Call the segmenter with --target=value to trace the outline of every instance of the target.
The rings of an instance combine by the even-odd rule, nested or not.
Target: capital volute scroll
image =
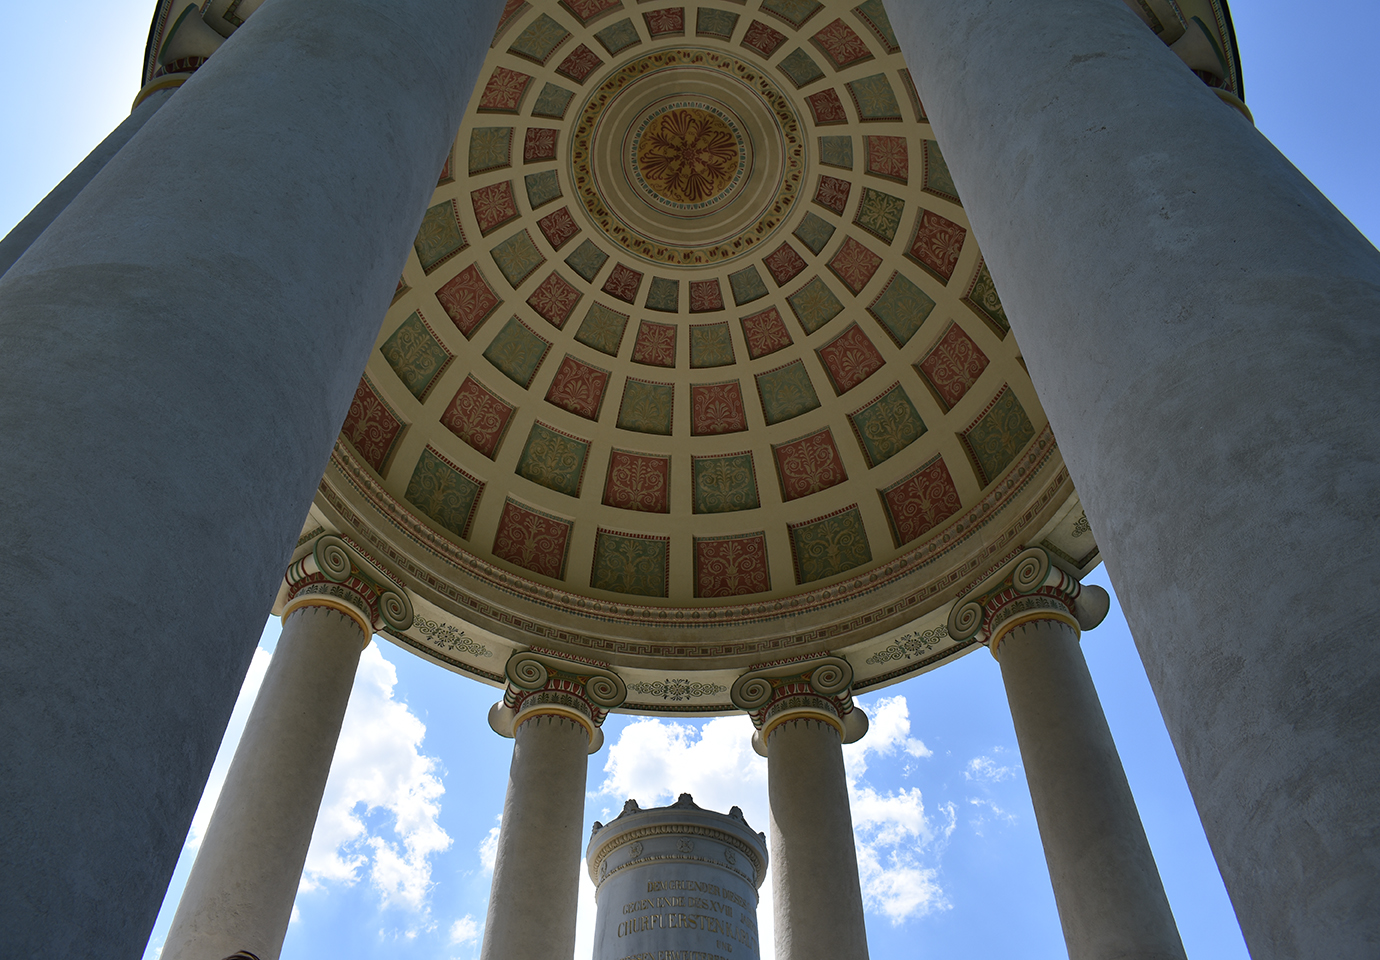
[[[828,656],[810,660],[759,668],[740,676],[729,692],[735,705],[747,712],[756,729],[752,743],[755,751],[765,757],[767,740],[776,728],[788,721],[806,719],[819,721],[833,727],[845,744],[855,742],[867,733],[868,725],[867,715],[853,703],[851,689],[854,673],[848,661],[840,657]]]
[[[285,620],[294,610],[307,606],[320,606],[332,608],[353,618],[368,638],[381,629],[404,631],[413,623],[413,607],[405,587],[385,570],[370,561],[346,539],[327,533],[313,541],[311,552],[291,564],[285,574],[288,592],[282,615]]]
[[[505,664],[506,685],[503,700],[491,708],[489,718],[490,727],[502,736],[513,738],[522,723],[539,716],[554,716],[573,721],[584,728],[589,738],[589,753],[598,752],[603,742],[602,725],[610,710],[622,704],[627,696],[626,684],[618,674],[609,668],[585,662],[578,662],[529,650],[514,653]]]
[[[1104,589],[1095,585],[1083,586],[1077,579],[1054,564],[1049,553],[1039,546],[1026,549],[957,599],[950,611],[947,627],[950,636],[957,641],[976,640],[987,645],[996,658],[1001,641],[1010,630],[1024,623],[1040,620],[1052,620],[1065,623],[1077,631],[1092,629],[1104,619],[1110,607],[1110,597]]]

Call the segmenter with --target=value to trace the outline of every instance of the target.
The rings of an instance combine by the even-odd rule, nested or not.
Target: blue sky
[[[489,885],[489,864],[512,744],[489,731],[484,717],[499,692],[429,665],[381,640],[364,655],[284,954],[285,958],[477,958]],[[873,958],[1060,958],[1066,955],[997,665],[981,650],[952,665],[860,700],[873,718],[873,731],[847,755],[867,900]],[[1243,57],[1247,97],[1260,129],[1371,238],[1380,237],[1380,194],[1373,181],[1380,122],[1375,93],[1380,84],[1380,4],[1353,0],[1331,3],[1325,21],[1281,0],[1237,0],[1233,8]],[[9,94],[0,105],[0,230],[16,222],[129,111],[151,10],[148,2],[74,0],[57,6],[8,1],[0,44],[0,73]],[[1245,958],[1244,946],[1124,620],[1115,606],[1106,623],[1083,642],[1190,957]],[[614,813],[628,795],[652,805],[687,789],[705,806],[741,805],[755,827],[765,830],[765,766],[747,747],[748,725],[743,717],[673,723],[614,715],[606,725],[607,747],[590,760],[586,824]],[[213,796],[277,637],[277,623],[269,622],[207,794]],[[211,804],[207,799],[194,827],[145,956],[156,957]],[[589,955],[591,910],[582,902],[579,960]],[[1101,569],[1090,579],[1108,586]]]

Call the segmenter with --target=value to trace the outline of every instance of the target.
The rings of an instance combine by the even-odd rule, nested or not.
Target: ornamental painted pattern
[[[874,32],[886,52],[893,54],[901,51],[882,1],[883,0],[864,0],[866,1],[853,9],[854,14]]]
[[[851,183],[847,180],[825,175],[820,175],[814,199],[815,203],[836,214],[842,215],[846,206],[851,188]]]
[[[509,498],[505,503],[497,527],[492,553],[498,559],[514,564],[537,574],[558,580],[564,579],[569,540],[573,523],[522,505]]]
[[[904,136],[863,136],[864,146],[865,170],[870,175],[904,184],[908,182],[908,143]]]
[[[689,282],[690,296],[690,313],[712,312],[724,310],[724,302],[718,278],[707,280],[693,280]]]
[[[745,32],[741,45],[757,53],[766,58],[770,58],[786,39],[784,34],[757,20],[753,20]]]
[[[881,263],[881,257],[852,237],[848,236],[828,264],[829,270],[837,276],[854,295],[859,294],[875,273]]]
[[[539,336],[515,316],[509,320],[483,353],[485,358],[514,382],[525,388],[529,386],[551,346],[550,342]]]
[[[863,190],[853,222],[867,232],[889,244],[892,242],[900,225],[905,204],[902,199],[869,187]]]
[[[468,246],[459,221],[459,215],[454,201],[446,201],[432,206],[427,210],[414,243],[414,248],[424,273],[429,274]]]
[[[588,282],[592,282],[609,258],[608,254],[599,249],[592,241],[587,239],[580,244],[565,261],[569,267]]]
[[[773,445],[772,449],[777,468],[784,500],[788,502],[829,488],[847,481],[848,477],[830,429],[826,427],[811,434],[786,443]]]
[[[949,637],[946,625],[940,624],[939,626],[921,631],[913,631],[905,634],[878,652],[867,658],[866,663],[876,665],[901,660],[908,660],[928,653]]]
[[[472,263],[436,291],[436,297],[448,316],[466,339],[471,339],[478,328],[502,303],[476,264]]]
[[[816,125],[819,126],[848,123],[848,118],[846,112],[836,90],[830,88],[810,95],[806,100]]]
[[[628,303],[634,303],[643,276],[641,272],[636,271],[619,262],[614,268],[603,287],[604,292]]]
[[[499,270],[514,289],[518,288],[523,282],[545,262],[545,258],[539,251],[532,240],[529,231],[523,229],[491,249],[490,253]]]
[[[646,309],[674,313],[678,311],[679,301],[679,281],[667,278],[653,277],[645,303]]]
[[[807,265],[803,258],[792,248],[788,242],[784,242],[763,260],[764,265],[779,287],[788,282],[805,269]]]
[[[404,424],[382,398],[366,376],[361,381],[351,402],[341,433],[364,461],[377,473],[382,474]]]
[[[613,310],[595,301],[590,307],[575,337],[578,342],[611,356],[617,356],[629,316]]]
[[[691,400],[691,436],[705,436],[745,431],[747,424],[739,381],[733,380],[720,383],[704,384],[692,384],[690,388]]]
[[[820,406],[819,400],[803,364],[797,359],[782,367],[757,375],[756,382],[765,420],[770,425],[801,415]]]
[[[533,117],[541,117],[555,119],[563,119],[570,103],[573,98],[573,92],[548,81],[543,88],[533,106],[531,113]]]
[[[454,358],[439,340],[418,312],[414,310],[380,347],[380,352],[411,394],[419,400],[424,400],[443,372]]]
[[[511,421],[515,408],[505,402],[470,375],[466,378],[440,418],[441,424],[480,453],[492,461]]]
[[[413,628],[438,648],[451,652],[489,658],[493,657],[493,652],[487,647],[470,638],[463,629],[458,629],[451,625],[426,618],[418,615],[413,621]]]
[[[468,155],[468,172],[473,175],[510,166],[513,127],[478,127],[472,130]]]
[[[525,0],[505,0],[496,29],[494,38],[491,46],[495,45],[505,30],[515,18],[530,8],[530,4]]]
[[[657,194],[675,203],[694,204],[716,196],[732,183],[739,170],[740,152],[735,132],[714,112],[697,108],[669,109],[649,121],[636,142],[635,168]]]
[[[792,340],[776,306],[749,316],[742,317],[740,321],[750,358],[755,360],[792,345]]]
[[[923,324],[935,307],[935,301],[909,279],[898,272],[894,272],[891,278],[878,296],[866,309],[876,319],[898,347],[904,347]]]
[[[797,583],[801,585],[834,576],[870,562],[872,557],[861,515],[856,504],[811,521],[788,526],[790,536]]]
[[[790,79],[795,87],[799,89],[823,77],[825,73],[803,48],[797,47],[778,64],[778,68]]]
[[[508,49],[509,53],[544,66],[555,50],[567,40],[571,34],[555,20],[543,13],[531,21]]]
[[[822,29],[811,38],[811,42],[822,52],[836,71],[840,71],[850,66],[873,59],[873,54],[861,37],[839,17]]]
[[[949,169],[936,141],[930,140],[922,140],[925,169],[923,187],[925,191],[957,204],[961,204]]]
[[[602,59],[584,44],[579,44],[557,67],[555,72],[582,84],[593,71],[603,65]]]
[[[640,43],[641,39],[630,18],[625,18],[596,32],[594,36],[611,56],[615,56],[626,48]]]
[[[534,210],[560,197],[562,193],[557,173],[553,170],[524,175],[524,182],[530,206]]]
[[[638,432],[670,436],[672,432],[673,402],[673,385],[641,381],[629,378],[626,382],[617,422],[619,428]]]
[[[611,451],[602,503],[607,506],[630,510],[657,513],[669,513],[669,491],[670,457],[646,454],[615,449]]]
[[[985,486],[995,480],[1006,467],[1010,465],[1035,435],[1034,427],[1024,409],[1009,386],[1003,385],[988,407],[960,436],[972,460],[981,484]]]
[[[896,546],[900,547],[922,536],[961,510],[961,502],[949,472],[941,456],[937,455],[905,477],[880,491]]]
[[[685,29],[684,7],[675,7],[643,12],[643,18],[648,30],[649,36],[653,38],[684,35]]]
[[[833,339],[816,351],[837,394],[842,395],[861,383],[885,365],[885,360],[857,323],[852,323]]]
[[[965,228],[931,211],[922,209],[918,218],[910,247],[906,255],[932,275],[947,284],[957,264],[967,232]]]
[[[990,363],[988,358],[958,324],[951,322],[933,348],[916,366],[946,412],[959,402]]]
[[[806,335],[811,334],[824,326],[843,310],[843,305],[821,278],[817,276],[809,281],[799,290],[786,299]]]
[[[668,562],[669,539],[610,531],[600,528],[597,533],[590,587],[625,594],[653,597],[666,597],[669,578]]]
[[[849,416],[854,433],[870,467],[875,467],[900,452],[926,432],[926,426],[902,387],[896,382],[880,395]]]
[[[705,538],[694,538],[694,551],[695,597],[700,598],[718,598],[770,592],[770,582],[764,531],[751,534]]]
[[[683,678],[669,678],[659,681],[641,681],[627,684],[629,692],[675,702],[720,694],[727,690],[726,686],[710,682],[693,681]],[[707,8],[700,8],[703,13]]]
[[[481,95],[476,109],[477,113],[501,113],[516,114],[520,112],[521,104],[532,81],[532,76],[500,66],[495,68]]]
[[[730,286],[734,295],[735,305],[742,305],[753,301],[767,295],[768,291],[757,270],[753,265],[729,274]]]
[[[532,428],[517,465],[516,472],[525,478],[557,492],[578,498],[590,443],[562,432],[537,421]]]
[[[900,109],[893,90],[885,75],[881,73],[850,82],[846,85],[861,122],[880,121],[901,121]]]
[[[783,21],[788,24],[794,29],[799,29],[822,8],[821,4],[815,0],[763,0],[761,10],[765,13]]]
[[[484,486],[482,482],[449,461],[428,445],[423,451],[415,467],[404,496],[407,501],[443,528],[462,539],[468,538],[474,510]]]
[[[581,298],[581,292],[554,270],[546,279],[542,281],[529,297],[527,303],[536,313],[558,329],[562,329]]]
[[[549,388],[545,399],[552,404],[576,415],[593,421],[597,421],[611,373],[588,364],[568,354],[563,360]]]
[[[697,11],[696,30],[696,36],[708,36],[727,41],[731,39],[740,15],[731,12],[707,7],[699,7]]]
[[[582,26],[597,18],[613,10],[620,9],[622,5],[621,0],[560,0],[560,6],[564,8],[579,20]]]
[[[980,259],[978,270],[963,302],[988,324],[998,336],[1004,338],[1010,329],[1009,321],[997,293],[995,285],[984,260]]]
[[[733,512],[758,508],[760,504],[752,455],[749,451],[738,453],[692,458],[693,498],[693,511],[697,514]]]
[[[690,326],[690,368],[708,368],[735,364],[736,360],[728,323],[722,322],[714,324],[694,324]]]
[[[818,256],[830,240],[836,228],[831,224],[812,212],[807,213],[793,233],[814,255]]]
[[[676,363],[677,325],[645,321],[640,322],[631,358],[633,362],[649,365],[665,367],[674,367]]]
[[[843,135],[818,137],[819,162],[822,164],[852,170],[854,165],[853,154],[853,141],[851,136]]]
[[[476,189],[471,192],[472,207],[482,236],[486,236],[498,228],[516,219],[519,215],[513,192],[512,181],[503,181],[498,183]]]
[[[537,221],[538,227],[553,249],[558,250],[567,242],[579,233],[580,228],[571,215],[568,207],[563,207]]]

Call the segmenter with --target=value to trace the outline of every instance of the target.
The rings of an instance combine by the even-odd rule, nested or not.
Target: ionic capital
[[[1096,585],[1084,587],[1072,576],[1053,564],[1050,555],[1042,548],[1032,547],[1023,551],[955,601],[948,618],[948,634],[957,641],[974,639],[987,644],[996,658],[1003,636],[1018,625],[1037,620],[1051,620],[1065,623],[1076,631],[1095,628],[1108,613],[1110,599],[1106,591]]]
[[[344,538],[329,534],[316,538],[310,553],[290,565],[285,575],[289,594],[281,616],[285,619],[295,610],[305,606],[319,606],[332,608],[353,618],[368,639],[378,629],[406,630],[413,622],[413,608],[405,588],[384,570],[367,560],[362,553]]]
[[[541,716],[554,716],[573,721],[585,728],[589,738],[589,753],[596,753],[604,743],[601,728],[609,710],[622,704],[628,695],[624,681],[612,670],[548,655],[525,651],[513,654],[504,666],[507,683],[503,700],[492,708],[489,715],[490,727],[501,735],[512,739],[523,722]]]
[[[742,675],[732,686],[730,696],[735,705],[747,712],[756,729],[753,739],[754,750],[765,757],[767,740],[778,725],[793,720],[808,719],[823,722],[835,728],[844,744],[854,742],[867,733],[868,721],[864,712],[856,707],[851,696],[852,667],[845,659],[830,656],[808,661],[758,669]]]

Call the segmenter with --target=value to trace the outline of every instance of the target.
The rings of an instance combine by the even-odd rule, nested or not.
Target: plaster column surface
[[[156,90],[143,99],[115,129],[26,215],[0,242],[0,277],[4,274],[105,165],[132,137],[172,94],[176,87]]]
[[[166,939],[162,956],[170,960],[216,960],[246,950],[263,960],[278,960],[360,657],[367,640],[355,619],[328,607],[305,606],[289,614],[234,757]]]
[[[528,718],[517,727],[480,960],[570,960],[574,954],[584,802],[590,735],[585,727],[571,719],[547,714]]]
[[[908,0],[887,5],[936,134],[1109,569],[1254,958],[1373,958],[1380,948],[1380,663],[1373,653],[1380,631],[1380,556],[1374,535],[1380,475],[1380,390],[1380,254],[1257,130],[1221,102],[1118,0]]]
[[[0,448],[10,453],[0,485],[0,575],[24,614],[4,618],[0,694],[0,815],[9,826],[0,838],[0,943],[20,956],[136,955],[144,945],[271,603],[469,97],[501,6],[496,0],[275,0],[262,6],[102,169],[0,280]]]
[[[1076,629],[1054,620],[1037,620],[1016,626],[1000,641],[999,654],[1003,678],[1064,933],[1071,960],[1186,960],[1186,955],[1123,768],[1080,647]]]
[[[840,735],[833,725],[819,720],[795,719],[779,723],[766,738],[769,781],[770,826],[777,960],[866,960],[868,953],[862,901]]]

